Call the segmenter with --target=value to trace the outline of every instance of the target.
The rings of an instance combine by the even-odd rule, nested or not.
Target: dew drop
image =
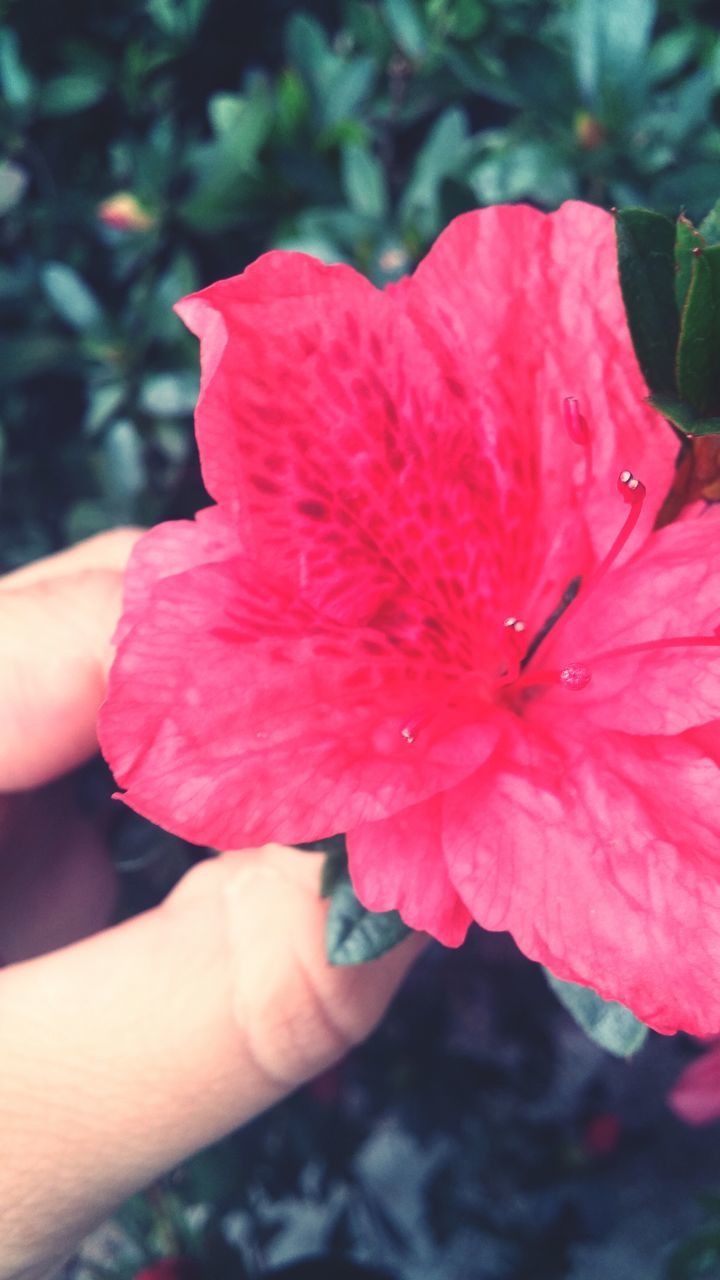
[[[571,691],[579,691],[587,687],[591,680],[592,676],[590,671],[584,664],[569,664],[560,671],[559,678],[560,683],[566,688]]]

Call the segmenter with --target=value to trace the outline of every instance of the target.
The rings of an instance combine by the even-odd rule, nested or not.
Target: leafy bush
[[[187,514],[203,502],[189,425],[197,383],[196,345],[170,311],[176,298],[220,276],[234,274],[267,247],[292,248],[355,264],[380,285],[406,272],[453,214],[480,204],[527,199],[545,208],[576,196],[609,205],[641,202],[674,212],[683,204],[701,215],[718,195],[720,38],[711,20],[714,6],[684,0],[355,0],[314,5],[303,13],[276,2],[253,19],[231,0],[114,0],[100,6],[78,0],[51,11],[40,0],[8,6],[0,33],[0,215],[2,328],[0,446],[0,544],[8,566],[115,523]]]

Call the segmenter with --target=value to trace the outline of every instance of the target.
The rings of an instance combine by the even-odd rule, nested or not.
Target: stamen
[[[525,647],[524,635],[526,631],[526,623],[514,616],[509,616],[503,622],[503,652],[506,664],[506,669],[501,681],[501,685],[510,684],[517,680],[520,673]]]
[[[576,600],[582,605],[600,584],[623,549],[633,532],[639,519],[646,494],[646,486],[627,469],[620,472],[617,482],[618,491],[630,508],[623,525],[603,559],[594,571],[580,586]],[[562,615],[557,625],[551,632],[554,644],[563,632],[577,605],[571,605]]]
[[[592,437],[587,420],[580,411],[579,403],[576,397],[568,396],[563,399],[563,418],[566,431],[571,441],[575,444],[583,448],[585,455],[585,472],[580,505],[584,506],[588,496],[592,478],[593,457],[592,452]]]
[[[563,415],[565,428],[572,442],[578,445],[585,447],[590,444],[590,434],[587,420],[580,412],[578,400],[572,396],[563,399]]]

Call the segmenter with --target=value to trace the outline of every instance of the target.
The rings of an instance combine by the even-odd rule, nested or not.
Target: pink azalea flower
[[[720,1119],[720,1042],[714,1044],[683,1071],[667,1099],[673,1111],[689,1125],[703,1125]]]
[[[306,841],[346,830],[355,891],[369,909],[397,908],[407,923],[455,946],[473,918],[489,929],[511,931],[522,950],[557,973],[621,1001],[659,1031],[720,1029],[720,807],[717,802],[720,700],[718,509],[703,509],[656,533],[651,528],[672,478],[676,446],[670,429],[643,403],[646,391],[631,348],[617,281],[612,218],[576,202],[549,216],[525,207],[496,208],[462,216],[449,227],[411,278],[380,292],[354,271],[296,254],[270,252],[245,272],[183,301],[177,310],[201,340],[202,384],[196,426],[205,482],[216,503],[192,521],[162,525],[143,538],[131,561],[119,646],[100,727],[104,749],[132,808],[191,840],[223,846]],[[546,623],[580,578],[581,590],[555,626]]]

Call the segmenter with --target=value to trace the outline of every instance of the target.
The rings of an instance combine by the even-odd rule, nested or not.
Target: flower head
[[[720,702],[720,568],[712,547],[719,519],[712,509],[653,533],[652,527],[673,475],[673,435],[645,402],[620,299],[610,215],[570,203],[549,217],[524,206],[490,209],[458,218],[411,277],[380,292],[350,269],[279,251],[178,305],[178,312],[201,340],[202,381],[197,430],[205,483],[216,504],[191,521],[162,525],[142,539],[131,560],[118,652],[101,721],[102,743],[130,806],[189,839],[228,847],[277,839],[296,843],[346,830],[355,891],[371,909],[397,908],[408,924],[457,945],[473,918],[489,929],[510,929],[523,950],[562,977],[592,985],[662,1031],[720,1029],[720,822],[717,797]]]

